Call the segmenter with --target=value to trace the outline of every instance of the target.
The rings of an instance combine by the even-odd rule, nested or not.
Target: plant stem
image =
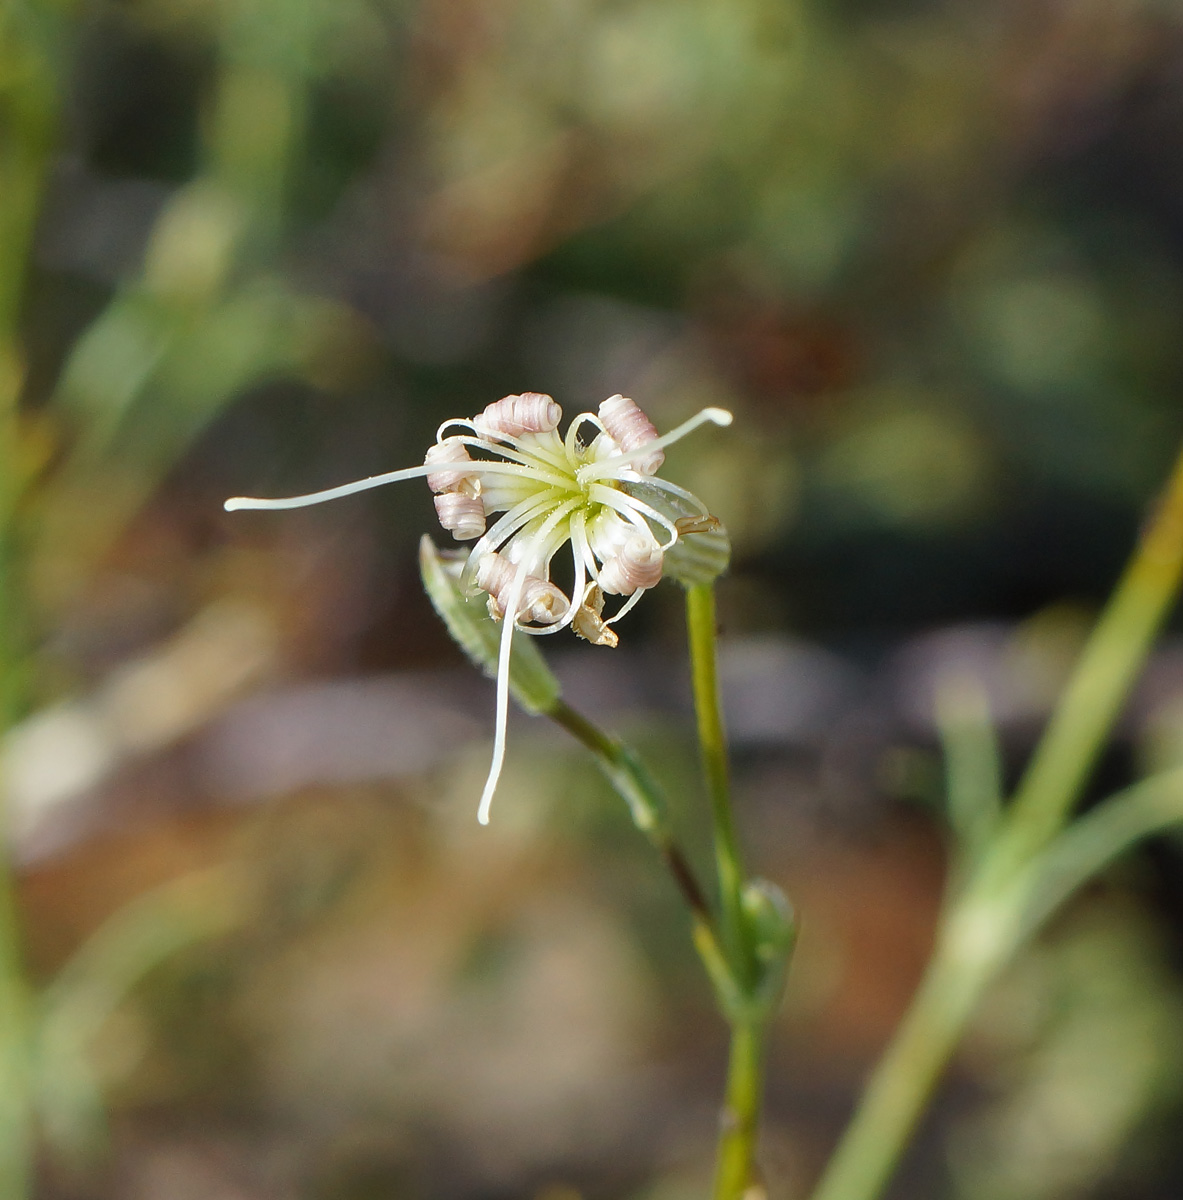
[[[0,141],[0,193],[5,201],[0,207],[0,325],[6,345],[17,326],[26,278],[33,232],[40,213],[41,201],[56,133],[56,107],[51,70],[29,27],[39,23],[42,13],[16,22],[27,37],[15,52],[22,60],[21,83],[0,87],[0,111],[4,119]]]
[[[886,1186],[927,1101],[982,993],[1031,927],[1025,923],[1044,854],[1056,855],[1059,835],[1179,589],[1183,565],[1183,458],[1181,454],[1118,586],[1094,628],[1013,800],[977,865],[942,916],[935,954],[908,1012],[871,1079],[856,1112],[814,1194],[813,1200],[875,1200]]]
[[[0,1197],[22,1200],[30,1191],[32,1150],[30,1054],[30,999],[24,976],[20,928],[5,807],[0,796]],[[12,342],[0,334],[0,375],[12,374],[0,382],[0,507],[0,738],[9,730],[19,710],[23,671],[21,633],[23,612],[17,575],[16,490],[19,477],[16,414],[18,369],[13,361]]]
[[[890,1179],[957,1041],[996,965],[996,955],[967,955],[958,953],[954,938],[946,936],[940,941],[919,988],[904,1019],[871,1077],[857,1110],[814,1193],[812,1200],[872,1200],[880,1195]]]
[[[694,943],[718,992],[721,988],[729,1000],[734,998],[736,984],[720,945],[712,913],[690,863],[664,823],[663,800],[655,783],[637,758],[623,743],[609,735],[560,699],[546,714],[592,752],[605,776],[627,803],[635,823],[659,854],[691,915]]]
[[[730,793],[730,771],[718,683],[716,606],[713,584],[698,584],[687,587],[687,625],[698,734],[712,817],[714,847],[724,931],[735,974],[750,1004],[740,1008],[723,1008],[731,1029],[729,1066],[717,1153],[714,1200],[739,1200],[751,1189],[755,1178],[755,1152],[762,1104],[764,1032],[768,1014],[750,1003],[759,982],[759,968],[744,912],[743,897],[746,876],[736,832]]]
[[[32,1153],[30,1053],[30,999],[24,976],[20,927],[7,826],[7,812],[0,796],[0,1197],[22,1200],[30,1194]],[[6,733],[15,718],[18,705],[18,680],[22,673],[17,631],[20,613],[15,572],[14,483],[15,477],[15,414],[11,409],[0,413],[0,476],[5,477],[0,523],[0,736]]]
[[[24,978],[19,926],[11,872],[6,861],[0,872],[0,1196],[20,1200],[30,1194],[32,1137],[30,1104],[31,1088],[29,1051],[30,998]]]
[[[715,641],[715,605],[711,586],[688,588],[688,621],[698,729],[710,797],[727,954],[719,941],[710,909],[684,855],[665,826],[662,801],[655,785],[631,751],[560,700],[547,714],[593,752],[606,776],[628,803],[636,824],[659,851],[692,916],[694,942],[713,984],[720,1008],[731,1027],[730,1058],[717,1155],[714,1200],[739,1200],[751,1188],[762,1098],[765,1013],[758,1013],[752,999],[757,981],[756,965],[745,925],[742,904],[744,877],[731,809],[727,752],[718,694]]]
[[[20,1200],[29,1195],[31,1183],[32,1131],[31,1127],[30,998],[24,975],[22,946],[5,807],[0,796],[0,1195],[7,1200]],[[15,533],[11,483],[5,483],[0,523],[0,738],[12,725],[18,706],[19,679],[23,673],[18,632],[21,608],[15,574]],[[16,478],[12,413],[0,413],[5,432],[0,437],[0,473],[10,481]]]
[[[742,893],[745,876],[731,805],[728,755],[718,687],[716,640],[716,612],[713,585],[699,584],[687,588],[687,619],[693,690],[700,748],[712,815],[714,847],[725,938],[740,978],[749,985],[754,980],[754,965],[742,909]]]
[[[763,1084],[763,1023],[758,1021],[733,1022],[727,1081],[718,1147],[714,1194],[715,1200],[731,1200],[744,1196],[753,1183],[755,1145],[758,1133]]]
[[[1183,823],[1183,768],[1174,768],[1148,777],[1105,799],[1073,822],[1038,859],[1038,873],[1032,880],[1033,893],[1023,915],[1022,937],[1030,937],[1081,886],[1144,839]]]
[[[24,481],[18,412],[25,371],[19,328],[31,248],[57,128],[57,82],[48,50],[56,19],[48,8],[28,4],[6,14],[7,51],[21,64],[15,78],[0,89],[0,432],[0,736],[7,732],[22,709],[25,647],[25,599],[19,569],[18,505]],[[22,1200],[31,1193],[33,1170],[31,1027],[31,998],[25,977],[20,922],[7,828],[7,815],[0,804],[0,1195],[7,1200]]]

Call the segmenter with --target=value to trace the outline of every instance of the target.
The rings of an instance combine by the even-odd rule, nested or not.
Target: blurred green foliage
[[[726,519],[736,554],[722,599],[729,631],[802,631],[865,648],[944,619],[1025,617],[1055,600],[1097,601],[1106,591],[1183,425],[1182,11],[1170,0],[1083,3],[935,0],[418,0],[4,0],[0,14],[0,659],[9,716],[89,696],[127,656],[172,635],[228,593],[256,605],[280,643],[276,675],[434,664],[449,653],[414,585],[414,547],[431,511],[423,494],[389,492],[289,526],[217,524],[223,495],[302,490],[414,462],[438,422],[525,387],[546,390],[577,410],[617,391],[631,392],[662,427],[708,403],[737,412],[726,443],[678,445],[670,470]],[[1092,1143],[1089,1173],[1114,1170],[1117,1143],[1148,1113],[1175,1103],[1146,1054],[1178,1007],[1178,986],[1138,913],[1116,907],[1027,964],[1029,1004],[1067,995],[1040,1049],[1013,1049],[997,1105],[956,1143],[955,1186],[966,1197],[1079,1195],[1091,1184],[1028,1147],[1005,1168],[1010,1134],[1038,1106],[1090,1085],[1065,1045],[1104,1042],[1095,1029],[1134,1029],[1113,1070],[1125,1083]],[[441,940],[457,964],[483,962],[475,915],[532,857],[517,845]],[[624,634],[666,648],[671,607],[655,595]],[[46,1055],[70,1056],[80,1035],[69,1002],[51,1012]],[[94,1081],[64,1075],[63,1123],[76,1141]],[[630,957],[591,917],[579,934],[607,962]],[[543,931],[522,963],[551,962],[563,937],[539,916]],[[646,1010],[643,980],[611,1017],[626,1026]],[[274,1061],[307,1084],[317,1067],[272,1046]],[[577,771],[556,786],[570,799],[592,788]],[[497,1027],[530,1041],[506,1000]],[[447,1008],[431,1036],[447,1047],[456,1013]],[[150,687],[136,711],[172,711]],[[496,985],[517,996],[531,977],[509,974]],[[342,1148],[340,1178],[365,1174]],[[226,701],[212,684],[200,713]],[[99,971],[90,988],[119,990]]]

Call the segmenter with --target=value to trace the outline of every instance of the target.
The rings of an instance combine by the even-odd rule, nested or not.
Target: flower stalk
[[[25,976],[23,948],[12,859],[7,829],[7,804],[0,795],[0,1197],[23,1200],[31,1188],[32,1137],[30,1039],[30,996]],[[4,481],[0,486],[0,693],[0,735],[11,727],[19,710],[24,669],[20,639],[23,606],[17,566],[16,493],[17,451],[15,393],[5,398],[5,410],[0,413],[0,476]]]
[[[746,879],[731,804],[728,758],[718,685],[713,579],[726,567],[730,546],[719,520],[690,492],[657,476],[667,446],[705,424],[728,425],[731,414],[708,407],[662,437],[634,401],[616,394],[593,413],[578,414],[560,435],[561,407],[544,393],[521,393],[493,402],[473,418],[445,421],[422,464],[310,494],[282,499],[231,498],[225,509],[285,509],[314,504],[404,479],[423,477],[433,492],[439,521],[458,541],[473,543],[466,553],[441,554],[426,537],[420,547],[421,574],[432,602],[460,647],[497,683],[496,728],[492,761],[478,809],[478,820],[485,824],[504,761],[508,704],[511,694],[529,711],[547,715],[588,748],[663,862],[689,912],[694,942],[733,1035],[714,1189],[716,1200],[739,1200],[752,1189],[761,1103],[764,1029],[779,1003],[796,930],[786,900],[771,884]],[[651,777],[628,748],[563,702],[556,679],[527,640],[569,628],[593,645],[617,646],[614,625],[667,571],[687,588],[687,619],[698,732],[711,809],[720,916],[716,917],[666,822],[664,804]],[[551,579],[552,558],[565,546],[571,553],[573,584],[566,592]],[[624,598],[612,616],[603,616],[606,596]]]
[[[747,1196],[759,1187],[755,1158],[760,1119],[763,1089],[764,1021],[749,1019],[733,1022],[723,1111],[721,1115],[713,1196],[717,1200],[729,1200]]]
[[[692,678],[700,751],[711,810],[714,849],[724,930],[728,948],[741,979],[749,985],[753,982],[751,955],[743,913],[742,895],[745,875],[731,804],[728,754],[718,686],[716,639],[716,609],[713,585],[699,584],[686,588],[687,622]]]
[[[748,1193],[756,1177],[755,1158],[763,1085],[764,1032],[771,1005],[755,1002],[751,979],[738,975],[733,956],[728,954],[716,931],[714,916],[684,855],[666,828],[660,794],[648,773],[627,748],[559,699],[547,714],[593,753],[608,779],[627,802],[637,824],[660,855],[691,916],[693,942],[713,986],[720,1010],[731,1025],[731,1042],[723,1109],[721,1115],[714,1194],[715,1200],[736,1200]],[[737,921],[744,924],[742,899],[737,899]],[[731,860],[742,878],[738,857]]]
[[[687,625],[700,752],[710,803],[716,868],[725,943],[739,995],[729,999],[720,995],[720,1008],[731,1029],[731,1040],[726,1088],[717,1149],[714,1200],[737,1200],[759,1190],[756,1151],[763,1095],[763,1059],[767,1024],[779,1005],[796,933],[791,912],[779,891],[770,884],[748,880],[737,835],[731,798],[729,765],[717,670],[717,617],[713,583],[703,582],[687,586]]]

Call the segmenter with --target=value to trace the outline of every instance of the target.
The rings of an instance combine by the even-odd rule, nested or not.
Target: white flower
[[[561,407],[545,394],[525,393],[496,400],[474,418],[449,420],[441,426],[423,465],[390,472],[312,494],[282,499],[235,498],[225,501],[225,509],[285,509],[314,504],[404,479],[427,476],[441,524],[459,540],[474,542],[460,577],[466,590],[486,593],[492,617],[514,616],[504,623],[498,662],[496,732],[492,762],[477,816],[485,824],[504,758],[513,629],[538,637],[571,626],[581,638],[613,647],[618,641],[611,627],[661,578],[664,555],[697,520],[670,516],[648,501],[665,493],[683,511],[687,504],[709,523],[710,513],[690,492],[655,476],[664,459],[663,448],[705,423],[730,425],[731,413],[710,407],[661,437],[635,402],[617,394],[600,404],[597,414],[580,413],[560,436]],[[570,545],[574,582],[569,596],[550,579],[552,559],[566,545]],[[626,597],[611,617],[602,618],[604,594]]]

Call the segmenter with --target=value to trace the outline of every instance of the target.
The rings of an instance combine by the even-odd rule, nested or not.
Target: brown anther
[[[700,517],[682,517],[675,520],[674,525],[679,536],[684,536],[689,534],[714,532],[721,527],[720,519],[712,515]]]
[[[587,585],[583,600],[572,621],[572,628],[577,636],[594,644],[615,648],[619,641],[617,634],[601,619],[604,597],[602,589],[594,582]]]

